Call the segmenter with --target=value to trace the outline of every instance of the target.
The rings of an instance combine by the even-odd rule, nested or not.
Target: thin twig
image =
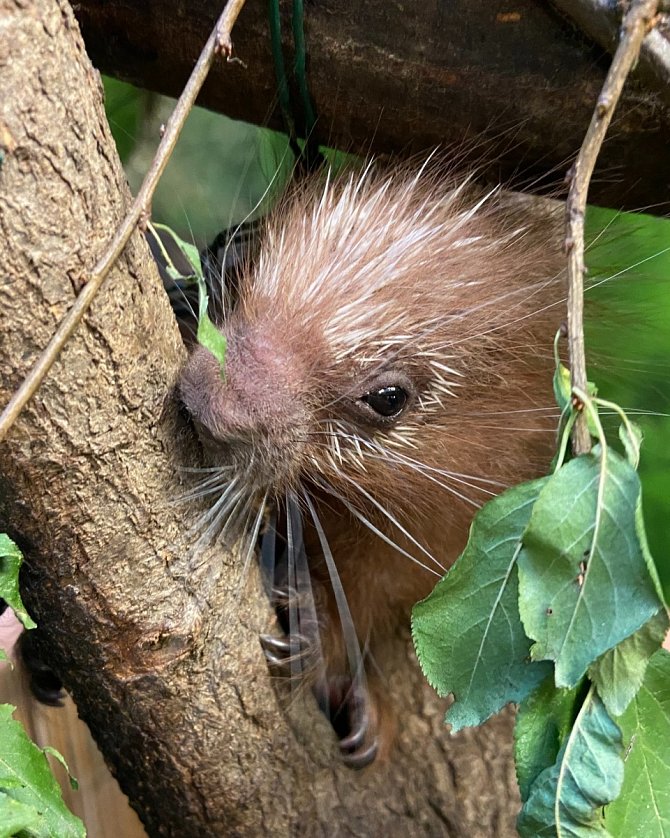
[[[0,442],[2,441],[22,410],[35,393],[89,307],[107,275],[123,251],[138,223],[148,218],[155,188],[168,162],[187,117],[193,106],[216,55],[220,53],[229,59],[232,53],[231,30],[246,0],[229,0],[216,24],[168,121],[150,167],[136,197],[110,243],[96,264],[73,305],[61,321],[53,337],[0,416]]]
[[[587,392],[587,382],[583,326],[584,229],[584,221],[588,189],[594,166],[625,81],[638,56],[642,42],[654,21],[659,0],[634,0],[622,24],[620,41],[595,108],[591,121],[572,171],[570,187],[566,208],[567,231],[565,244],[568,255],[568,315],[569,349],[572,387]],[[588,453],[592,446],[585,416],[580,415],[575,424],[573,442],[575,454]]]

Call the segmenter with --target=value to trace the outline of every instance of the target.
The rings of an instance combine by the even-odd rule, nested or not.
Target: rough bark
[[[481,167],[483,157],[489,161],[489,177],[514,180],[521,188],[559,186],[580,145],[609,64],[609,56],[565,19],[545,0],[477,0],[390,3],[385,0],[322,0],[305,4],[305,33],[309,58],[307,77],[318,115],[316,135],[324,143],[365,153],[402,153],[455,145],[460,156],[468,148]],[[219,0],[195,0],[185,5],[177,0],[80,0],[75,6],[93,62],[103,71],[163,93],[177,96],[218,12]],[[666,152],[670,126],[667,92],[632,79],[627,85],[590,189],[590,201],[608,206],[666,212],[669,195],[670,157]],[[279,126],[266,1],[248,0],[235,31],[236,54],[246,63],[216,68],[202,92],[200,103],[240,119]],[[283,1],[283,36],[288,68],[292,67],[290,3]],[[658,30],[655,39],[668,37]],[[294,116],[300,122],[299,104]]]
[[[63,678],[122,785],[152,835],[196,836],[282,834],[323,835],[512,835],[516,801],[510,753],[509,718],[501,718],[480,731],[449,738],[441,725],[443,709],[421,680],[404,646],[389,686],[401,709],[400,746],[392,763],[356,775],[337,764],[332,734],[307,695],[288,716],[280,709],[256,637],[272,620],[253,573],[241,598],[237,556],[211,552],[196,568],[188,558],[189,510],[170,503],[184,488],[180,466],[198,462],[196,448],[175,407],[172,391],[183,354],[175,324],[141,235],[136,234],[75,336],[0,450],[0,523],[24,548],[28,566],[26,599],[43,632],[44,649]],[[4,157],[0,171],[0,228],[4,245],[0,334],[0,397],[4,403],[48,339],[128,204],[128,193],[104,116],[99,79],[87,60],[76,22],[65,0],[0,0],[0,140]]]

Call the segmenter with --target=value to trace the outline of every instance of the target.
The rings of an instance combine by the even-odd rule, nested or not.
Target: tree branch
[[[618,4],[603,0],[554,0],[554,5],[574,20],[585,33],[609,52],[614,52],[617,44],[620,25],[620,15]],[[665,35],[657,28],[648,33],[641,46],[639,54],[639,69],[647,82],[666,104],[670,104],[670,43]],[[659,3],[659,12],[666,13],[670,11],[667,4]]]
[[[32,398],[91,304],[108,273],[123,251],[136,225],[150,214],[150,206],[156,186],[169,160],[185,122],[194,104],[216,55],[220,53],[230,58],[232,52],[231,31],[246,0],[228,0],[216,24],[170,117],[152,162],[136,197],[112,239],[93,269],[74,304],[62,320],[49,343],[0,416],[0,443],[2,441],[28,401]]]
[[[588,129],[571,173],[569,194],[566,209],[567,228],[566,245],[568,256],[568,337],[572,387],[587,392],[587,383],[583,323],[584,227],[588,188],[597,158],[626,79],[638,56],[642,42],[653,23],[659,0],[634,0],[622,24],[622,35],[597,103]],[[579,415],[573,433],[573,447],[577,455],[590,452],[591,442],[585,415]]]

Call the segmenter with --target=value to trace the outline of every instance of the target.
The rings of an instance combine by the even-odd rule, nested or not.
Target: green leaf
[[[212,353],[219,363],[222,377],[224,377],[226,355],[227,351],[227,341],[223,333],[218,330],[211,320],[208,313],[209,297],[198,250],[195,246],[184,241],[173,231],[167,226],[160,224],[149,224],[148,228],[155,242],[162,254],[165,268],[172,279],[184,281],[192,278],[198,284],[199,307],[197,337],[198,343]],[[181,255],[192,269],[192,275],[186,274],[176,266],[174,259],[170,255],[164,239],[159,235],[159,231],[165,236],[169,237]]]
[[[481,723],[508,703],[523,699],[550,671],[549,666],[529,662],[529,641],[525,635],[519,617],[516,560],[520,539],[545,478],[518,486],[493,499],[478,512],[473,522],[467,546],[453,567],[439,583],[429,597],[414,607],[412,617],[412,633],[420,664],[430,684],[442,695],[453,693],[455,700],[445,716],[454,731]]]
[[[540,838],[550,836],[581,838],[610,835],[603,823],[602,807],[617,797],[623,782],[622,738],[620,730],[608,715],[604,706],[592,687],[581,708],[571,732],[560,751],[555,764],[541,773],[533,785],[517,822],[517,827],[521,838]],[[631,836],[645,834],[632,831]]]
[[[199,253],[196,246],[183,240],[169,227],[163,224],[149,222],[147,228],[155,244],[159,249],[163,257],[166,269],[173,279],[190,280],[195,281],[204,280],[204,276]]]
[[[219,331],[210,319],[205,309],[199,317],[197,332],[197,340],[199,344],[210,351],[219,362],[221,368],[222,378],[224,373],[227,348],[227,341],[223,333]]]
[[[600,657],[589,669],[589,677],[594,684],[610,715],[619,716],[623,713],[641,686],[649,660],[660,648],[668,628],[668,616],[663,608],[640,629]]]
[[[605,811],[605,824],[614,836],[638,836],[645,838],[666,838],[670,833],[670,653],[659,649],[649,663],[641,689],[622,716],[618,720],[626,747],[624,780],[621,794]]]
[[[570,406],[572,391],[570,370],[564,364],[559,363],[556,368],[554,375],[553,382],[554,396],[561,411],[565,410]]]
[[[526,802],[532,785],[542,771],[555,763],[562,745],[570,731],[575,712],[578,688],[558,690],[554,685],[553,676],[549,677],[521,703],[517,714],[514,731],[515,749],[515,763],[517,778],[522,800]]]
[[[178,238],[174,232],[170,231],[176,241],[178,241],[180,249],[194,270],[194,275],[199,279],[203,279],[203,273],[199,251],[195,245]]]
[[[0,705],[0,789],[13,799],[34,809],[39,817],[37,825],[31,827],[30,835],[36,838],[83,838],[85,834],[84,825],[67,808],[63,801],[60,787],[50,770],[45,754],[29,739],[20,723],[10,717],[14,709],[11,705]]]
[[[551,477],[540,492],[523,539],[523,548],[518,559],[521,618],[528,636],[536,641],[530,652],[534,660],[554,660],[557,687],[573,687],[595,659],[636,631],[659,610],[661,604],[648,570],[640,541],[636,534],[636,511],[641,491],[637,474],[622,457],[610,449],[574,458]]]
[[[12,838],[26,831],[32,834],[39,828],[40,815],[35,808],[17,801],[4,792],[0,792],[0,838]]]
[[[640,452],[643,436],[640,428],[636,423],[629,422],[619,426],[619,437],[624,447],[627,459],[632,467],[637,470],[639,464]]]
[[[656,565],[650,551],[647,538],[646,529],[642,507],[642,499],[640,495],[635,512],[635,529],[649,574],[654,585],[657,595],[667,610],[668,606],[661,583]]]
[[[76,778],[71,773],[68,765],[62,754],[56,749],[51,746],[46,746],[42,748],[44,753],[53,757],[63,766],[68,775],[70,785],[73,790],[77,790],[79,788],[79,784]]]
[[[23,558],[18,546],[3,532],[0,536],[0,596],[12,609],[24,627],[28,629],[35,628],[36,625],[29,615],[22,602],[19,591],[19,571]]]
[[[570,370],[563,364],[559,363],[556,368],[553,379],[553,389],[555,398],[562,413],[572,408],[572,387]],[[587,423],[589,431],[593,437],[598,437],[598,430],[589,413],[587,411]],[[597,388],[594,382],[587,381],[587,392],[589,396],[595,397],[597,393]]]

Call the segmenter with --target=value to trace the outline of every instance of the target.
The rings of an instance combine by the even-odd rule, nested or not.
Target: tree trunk
[[[371,0],[321,0],[304,4],[304,25],[308,60],[306,76],[318,119],[313,133],[322,143],[363,153],[400,153],[455,146],[459,159],[469,157],[496,182],[510,182],[522,189],[559,189],[580,146],[609,65],[609,56],[544,0],[441,0],[434,2]],[[192,0],[186,5],[178,0],[78,0],[76,10],[92,60],[103,71],[164,94],[178,95],[219,11],[220,0]],[[590,201],[611,207],[666,212],[669,194],[670,158],[666,151],[670,130],[670,100],[666,90],[641,85],[636,74],[627,84],[590,188]],[[268,19],[268,2],[249,0],[241,13],[234,36],[235,53],[245,64],[216,65],[200,97],[201,104],[240,119],[280,127]],[[282,33],[288,71],[293,67],[290,2],[283,0]],[[304,134],[301,100],[293,77],[293,117]],[[654,36],[663,41],[662,26]]]
[[[0,522],[26,551],[26,600],[43,633],[43,648],[66,684],[120,782],[152,835],[178,836],[287,834],[316,835],[512,835],[516,798],[507,715],[480,730],[449,738],[441,724],[444,709],[421,679],[404,645],[389,687],[397,699],[402,728],[398,750],[392,763],[355,774],[338,764],[333,734],[308,695],[286,716],[269,679],[256,635],[272,626],[271,613],[252,571],[242,597],[238,595],[240,564],[236,555],[210,551],[196,568],[189,559],[188,534],[193,510],[172,503],[185,490],[183,466],[198,464],[198,451],[178,412],[172,392],[184,354],[174,320],[142,236],[137,232],[73,339],[0,450]],[[0,224],[3,240],[2,321],[0,325],[0,392],[4,404],[50,337],[123,214],[130,198],[104,115],[99,77],[88,61],[75,19],[65,0],[0,0],[0,141],[4,155],[0,176]]]

